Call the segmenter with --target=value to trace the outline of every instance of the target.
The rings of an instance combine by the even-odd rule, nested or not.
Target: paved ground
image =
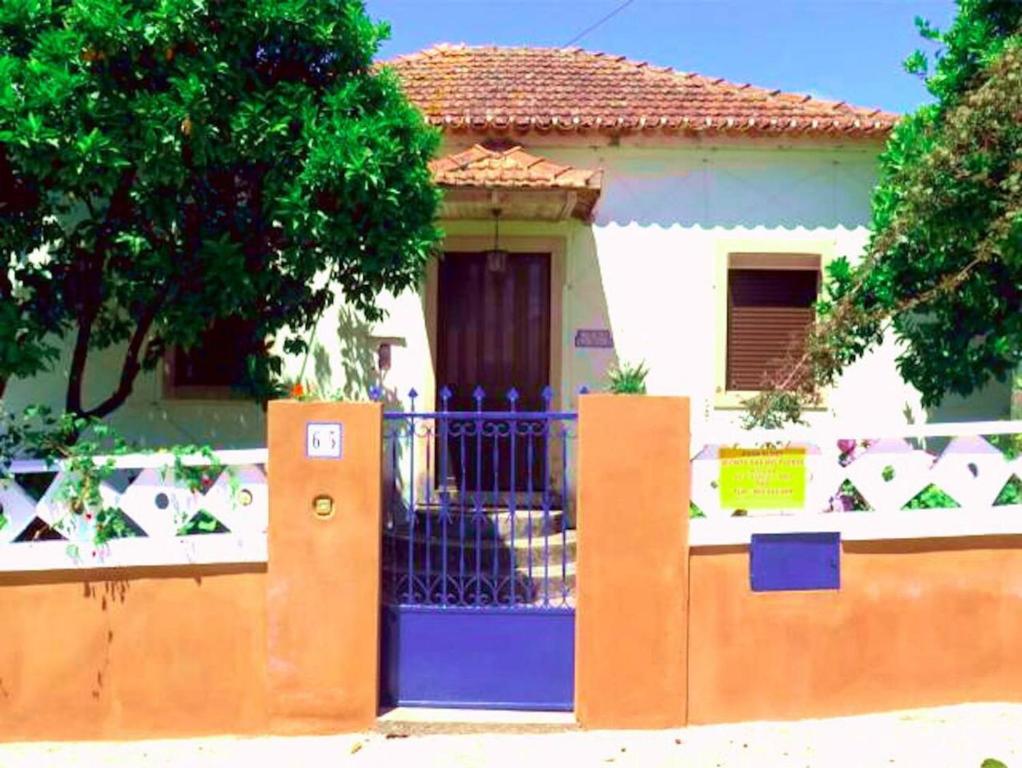
[[[513,768],[597,766],[604,768],[679,766],[702,768],[846,767],[979,768],[991,757],[1012,768],[1022,768],[1022,705],[967,705],[948,708],[795,723],[757,723],[654,732],[570,732],[538,734],[488,734],[401,736],[373,734],[311,738],[230,738],[122,743],[17,744],[0,746],[0,768],[95,766],[115,768],[180,766],[190,768],[280,766],[311,768],[342,766],[408,766],[412,768],[491,766]]]

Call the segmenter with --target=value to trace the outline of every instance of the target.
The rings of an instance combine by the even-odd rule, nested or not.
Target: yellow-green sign
[[[761,449],[721,448],[719,452],[720,462],[719,490],[721,508],[750,510],[761,509],[786,509],[803,507],[805,502],[806,477],[805,448]]]

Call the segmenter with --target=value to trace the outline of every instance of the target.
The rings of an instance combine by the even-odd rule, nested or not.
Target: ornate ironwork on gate
[[[481,387],[473,391],[474,411],[448,409],[453,395],[447,387],[439,392],[439,411],[421,412],[416,409],[417,392],[409,392],[409,410],[385,412],[383,599],[390,605],[537,610],[564,610],[573,608],[575,532],[570,530],[572,466],[576,413],[551,411],[552,391],[548,386],[542,393],[543,411],[518,411],[519,394],[513,389],[505,394],[498,410],[487,410],[488,397]]]

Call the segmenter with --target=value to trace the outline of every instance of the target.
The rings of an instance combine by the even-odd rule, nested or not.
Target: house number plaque
[[[306,454],[307,458],[341,459],[343,450],[343,425],[338,422],[307,422],[306,427]]]

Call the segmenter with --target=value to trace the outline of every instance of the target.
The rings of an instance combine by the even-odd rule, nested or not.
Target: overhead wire
[[[610,12],[587,27],[566,42],[562,47],[567,47],[573,45],[598,28],[636,1],[634,0],[625,0]]]

